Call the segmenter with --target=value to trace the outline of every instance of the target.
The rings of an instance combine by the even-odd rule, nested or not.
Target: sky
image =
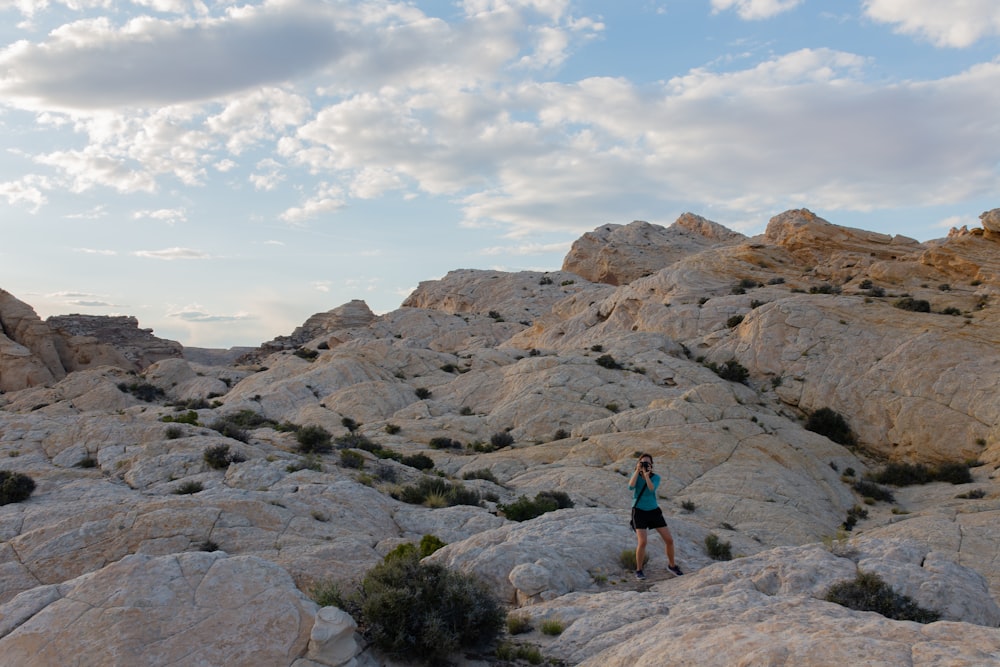
[[[951,227],[980,227],[979,214],[1000,206],[1000,3],[995,0],[331,0],[131,0],[0,0],[0,287],[33,307],[41,318],[60,314],[133,315],[156,335],[196,347],[253,346],[291,332],[311,315],[362,298],[376,314],[395,310],[421,281],[438,279],[452,269],[558,270],[574,239],[602,225],[642,220],[667,226],[689,211],[748,235],[761,234],[772,216],[803,206],[835,224],[926,240],[945,237]]]

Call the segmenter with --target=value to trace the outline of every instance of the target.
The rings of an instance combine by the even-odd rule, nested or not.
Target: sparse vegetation
[[[521,522],[533,519],[545,513],[560,509],[573,507],[575,505],[566,493],[558,491],[544,491],[537,493],[534,499],[530,499],[523,495],[508,505],[498,505],[498,509],[509,520]]]
[[[203,489],[203,485],[201,482],[194,480],[190,480],[184,482],[174,489],[173,493],[179,495],[195,494],[201,492]]]
[[[204,451],[203,456],[204,461],[213,469],[226,469],[232,463],[237,463],[246,460],[238,453],[234,452],[230,452],[230,445],[223,443],[208,448]]]
[[[847,511],[846,519],[841,526],[842,529],[846,531],[852,531],[857,522],[862,519],[867,518],[868,514],[867,510],[858,505],[855,505]]]
[[[331,443],[332,439],[332,435],[324,427],[317,425],[308,425],[299,428],[296,432],[296,439],[298,443],[298,452],[305,454],[322,454],[331,452],[333,448]]]
[[[404,465],[420,470],[428,470],[434,467],[434,461],[427,455],[418,453],[418,454],[403,456],[400,462]]]
[[[151,402],[163,398],[165,394],[164,390],[152,384],[145,382],[135,382],[131,383],[121,383],[117,385],[119,390],[125,393],[129,393],[140,400],[147,402]]]
[[[894,307],[904,310],[915,312],[920,312],[927,313],[931,312],[930,304],[927,300],[917,299],[910,297],[903,297],[893,303]]]
[[[180,415],[166,415],[161,418],[161,421],[167,423],[181,423],[199,426],[198,413],[193,410],[189,410]]]
[[[543,634],[551,636],[559,636],[565,629],[565,624],[558,619],[545,619],[540,626],[540,630]]]
[[[351,469],[363,469],[365,460],[364,456],[358,451],[350,449],[344,449],[339,452],[340,464],[343,467]]]
[[[24,501],[28,499],[36,487],[35,481],[29,476],[22,473],[5,470],[0,470],[0,505],[5,505]]]
[[[845,418],[837,412],[827,407],[823,407],[816,410],[809,415],[804,427],[808,430],[818,433],[841,445],[852,446],[856,444],[856,438]]]
[[[477,506],[481,505],[481,498],[475,490],[467,488],[460,484],[453,484],[439,477],[427,476],[421,478],[417,484],[403,487],[391,495],[397,499],[410,504],[446,506],[466,505]]]
[[[869,480],[858,480],[852,484],[852,488],[861,495],[866,498],[870,498],[876,501],[894,502],[895,498],[893,493],[889,490]]]
[[[293,354],[298,357],[304,359],[308,361],[314,361],[318,357],[319,353],[318,351],[310,348],[300,348],[294,349]]]
[[[447,437],[440,436],[432,438],[427,445],[433,449],[461,449],[463,446],[461,442]]]
[[[494,450],[508,447],[514,444],[514,439],[508,431],[502,431],[493,434],[490,439],[490,443]]]
[[[428,389],[423,387],[419,387],[414,390],[415,395],[418,399],[422,400],[430,398],[432,392]]]
[[[942,481],[957,484],[973,482],[967,463],[947,463],[935,468],[919,463],[914,464],[898,462],[893,462],[867,476],[872,481],[882,484],[886,484],[899,487],[913,485],[920,485],[936,481]]]
[[[732,559],[731,546],[730,541],[723,541],[714,533],[709,533],[704,540],[707,554],[714,560],[719,561],[728,561]]]
[[[690,500],[683,500],[680,504],[683,510],[690,512],[695,512],[696,506],[694,502]]]
[[[401,427],[393,423],[387,423],[384,428],[385,432],[390,435],[394,435],[399,433],[401,431]]]
[[[410,545],[411,549],[392,552],[380,563],[367,572],[358,589],[350,595],[342,595],[335,587],[325,592],[333,602],[353,616],[358,623],[363,636],[378,649],[394,659],[416,661],[429,665],[444,665],[450,656],[459,650],[488,645],[496,640],[504,626],[505,614],[500,602],[485,584],[474,576],[451,571],[440,565],[421,562],[417,550]]]
[[[597,358],[595,361],[598,365],[604,368],[613,370],[622,369],[622,366],[609,354],[604,354]]]
[[[491,470],[485,468],[472,471],[468,471],[463,474],[463,480],[468,480],[479,479],[489,481],[495,484],[500,484]]]
[[[739,325],[744,319],[744,315],[733,315],[728,318],[726,322],[727,328],[733,328]]]
[[[512,636],[529,632],[533,629],[530,620],[526,615],[519,613],[508,613],[506,621],[507,632]]]
[[[824,599],[858,611],[872,611],[891,619],[914,621],[920,623],[929,623],[939,620],[940,613],[922,608],[907,596],[898,593],[876,574],[872,572],[858,571],[855,579],[836,583],[829,588]]]
[[[705,366],[717,374],[721,378],[733,382],[741,383],[745,384],[749,377],[749,370],[736,360],[729,360],[720,365],[713,362],[706,363]]]
[[[619,561],[623,568],[627,570],[634,570],[638,569],[636,563],[636,553],[634,549],[628,549],[622,551],[619,557]],[[644,568],[647,562],[648,564],[649,556],[648,552],[644,555],[643,566]]]

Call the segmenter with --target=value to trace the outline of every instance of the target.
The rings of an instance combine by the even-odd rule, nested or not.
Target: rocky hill
[[[1000,665],[1000,425],[1000,309],[1000,209],[983,215],[983,229],[961,230],[929,243],[834,225],[803,209],[776,215],[761,236],[748,238],[690,213],[666,229],[643,222],[602,226],[574,244],[560,271],[508,273],[462,269],[421,285],[396,311],[375,317],[363,302],[346,303],[230,365],[209,365],[171,354],[150,364],[85,332],[43,323],[27,305],[0,291],[0,470],[27,475],[37,484],[29,499],[0,506],[0,653],[10,665],[274,665],[302,667],[394,664],[365,644],[349,615],[309,599],[315,583],[355,581],[397,545],[432,534],[448,544],[426,560],[477,576],[537,629],[547,620],[565,628],[555,636],[535,630],[513,638],[564,664],[632,667],[646,665]],[[686,576],[671,579],[658,537],[650,537],[649,581],[636,583],[620,559],[635,541],[629,529],[627,478],[642,451],[651,453],[663,478],[659,493]],[[942,620],[922,625],[825,602],[826,590],[860,572],[873,573]],[[964,471],[965,478],[907,486],[873,485],[891,493],[876,500],[862,478],[892,463]],[[481,505],[404,502],[405,490],[427,479],[441,479],[479,494]],[[565,492],[574,505],[520,523],[504,516],[503,507],[542,492]],[[339,440],[338,452],[306,457],[294,427],[320,427]],[[729,546],[733,560],[715,560],[706,538]],[[816,415],[835,415],[842,430],[816,427]],[[466,664],[486,664],[491,658],[455,656]],[[419,453],[434,467],[410,465]]]

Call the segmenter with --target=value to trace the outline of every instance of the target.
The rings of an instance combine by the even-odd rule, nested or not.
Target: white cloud
[[[166,317],[193,323],[212,323],[242,321],[251,319],[255,319],[253,315],[245,312],[240,312],[229,315],[212,314],[199,304],[194,303],[183,306],[173,306],[169,308]]]
[[[523,244],[514,246],[498,246],[481,249],[481,254],[492,256],[498,255],[511,256],[519,256],[545,254],[553,254],[551,253],[563,254],[567,253],[571,247],[572,241],[567,241],[563,242],[551,243],[546,244],[534,243]]]
[[[44,179],[36,176],[27,176],[19,180],[0,183],[0,197],[4,197],[11,206],[24,206],[32,213],[37,213],[48,201],[42,189],[48,186]]]
[[[117,255],[117,251],[105,249],[79,248],[75,248],[74,251],[75,252],[86,254],[91,254],[107,256],[113,256]]]
[[[160,221],[172,226],[177,222],[185,222],[187,219],[187,212],[182,208],[176,209],[139,210],[132,213],[133,220],[150,219]]]
[[[317,189],[316,193],[300,207],[293,207],[288,209],[280,215],[281,219],[291,224],[299,224],[319,216],[324,213],[336,211],[345,205],[338,187],[324,182]]]
[[[187,248],[174,247],[161,250],[147,250],[133,251],[133,255],[139,257],[171,261],[172,260],[191,260],[208,259],[211,257],[207,253]]]
[[[714,13],[735,9],[740,18],[747,20],[755,20],[769,18],[790,10],[801,4],[805,0],[711,0],[711,5]]]
[[[249,176],[250,181],[256,190],[261,191],[270,191],[275,189],[285,178],[281,171],[283,167],[280,163],[271,158],[267,158],[257,163],[256,168],[257,171]]]
[[[88,211],[65,215],[64,217],[68,219],[79,219],[94,220],[104,218],[107,216],[107,206],[102,204],[94,207]]]
[[[940,47],[967,47],[982,39],[1000,35],[1000,5],[994,0],[962,0],[958,2],[943,2],[939,0],[864,0],[864,11],[866,16],[876,21],[895,25],[898,32],[921,37]]]

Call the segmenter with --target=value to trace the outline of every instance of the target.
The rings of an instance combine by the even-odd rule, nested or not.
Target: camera
[[[651,469],[651,465],[650,462],[646,461],[641,461],[640,464],[641,469],[646,470],[648,470],[647,471]]]

